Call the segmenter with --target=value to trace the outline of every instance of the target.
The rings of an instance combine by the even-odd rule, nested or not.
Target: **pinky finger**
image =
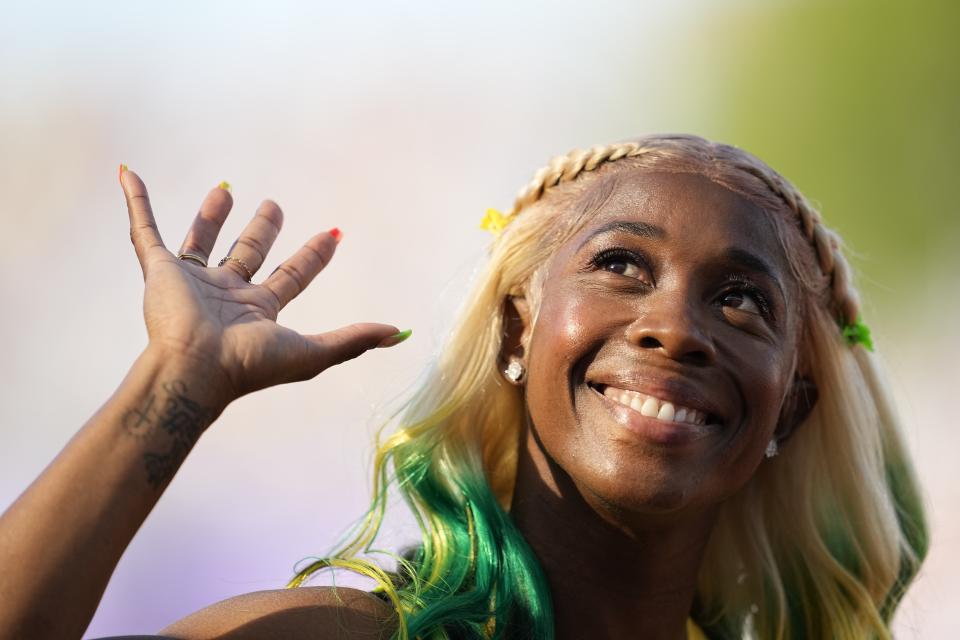
[[[146,188],[143,182],[134,172],[127,170],[125,166],[121,164],[120,173],[120,183],[125,196],[129,216],[130,230],[130,236],[145,277],[148,263],[147,257],[150,252],[156,248],[166,249],[161,237],[154,217]]]

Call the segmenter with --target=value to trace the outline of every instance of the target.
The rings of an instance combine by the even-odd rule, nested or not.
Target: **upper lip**
[[[591,376],[587,381],[588,385],[598,389],[602,393],[604,387],[608,386],[636,392],[678,405],[698,410],[722,424],[727,422],[728,412],[697,389],[695,385],[685,378],[658,376],[637,373],[603,376]]]

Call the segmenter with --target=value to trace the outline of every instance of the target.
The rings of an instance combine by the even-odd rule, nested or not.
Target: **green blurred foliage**
[[[960,207],[954,189],[960,166],[960,1],[919,2],[863,0],[819,1],[724,4],[696,51],[709,89],[710,137],[734,143],[755,153],[788,177],[820,208],[827,223],[845,238],[865,297],[886,309],[924,290],[928,281],[944,282],[939,270],[960,268]]]

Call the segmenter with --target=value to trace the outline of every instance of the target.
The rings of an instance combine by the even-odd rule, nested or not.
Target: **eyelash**
[[[640,255],[633,251],[620,247],[615,247],[604,250],[596,254],[591,260],[592,266],[597,269],[603,269],[603,267],[615,260],[619,260],[630,263],[648,272],[650,271],[647,262]]]
[[[772,319],[772,310],[768,298],[761,288],[756,285],[749,279],[739,274],[733,273],[726,277],[727,284],[719,297],[735,292],[742,293],[751,297],[757,305],[763,318]],[[620,247],[605,249],[597,254],[591,259],[592,266],[596,269],[602,269],[608,264],[615,260],[619,260],[631,263],[649,273],[647,262],[636,252]]]
[[[732,286],[726,286],[719,296],[722,297],[732,292],[743,293],[750,296],[756,303],[760,310],[763,317],[768,319],[772,319],[772,311],[768,298],[761,288],[756,285],[747,278],[739,274],[729,274],[726,279],[728,283],[732,283]]]

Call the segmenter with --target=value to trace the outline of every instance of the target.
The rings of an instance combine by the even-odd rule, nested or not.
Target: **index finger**
[[[119,178],[126,200],[130,224],[130,236],[143,272],[146,276],[147,254],[156,247],[166,249],[159,232],[151,207],[147,190],[141,178],[121,164]]]

